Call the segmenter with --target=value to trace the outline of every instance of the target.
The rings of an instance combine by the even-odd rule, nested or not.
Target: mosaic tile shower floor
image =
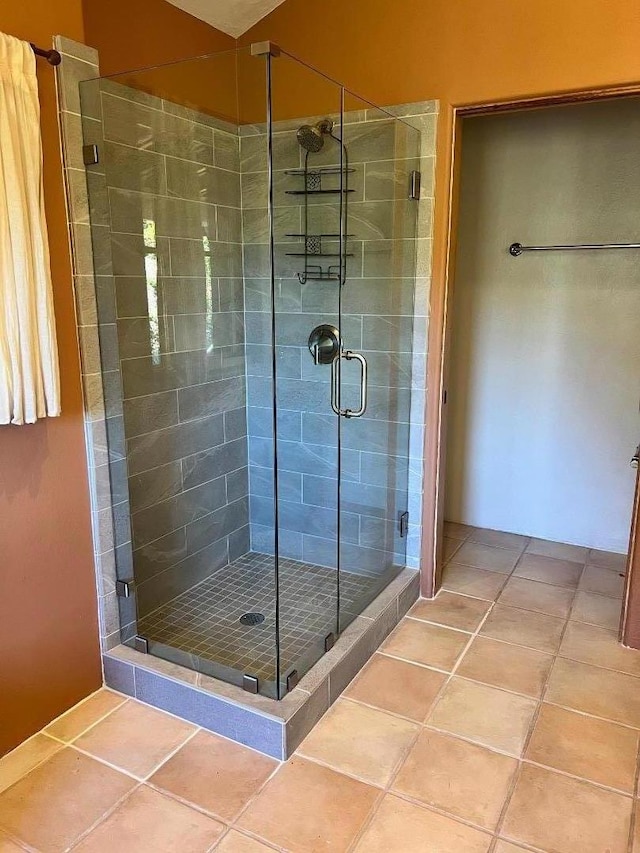
[[[149,639],[266,680],[275,680],[275,581],[273,556],[249,552],[138,621],[139,634]],[[327,634],[336,630],[337,586],[336,570],[281,557],[279,567],[280,609],[280,648],[282,673],[286,673],[316,647],[321,646]],[[355,616],[391,579],[342,572],[340,579],[340,608],[342,613]],[[239,620],[244,613],[264,614],[264,622],[251,626],[243,625]]]

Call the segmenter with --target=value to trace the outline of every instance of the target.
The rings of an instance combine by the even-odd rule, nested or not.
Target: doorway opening
[[[640,229],[640,154],[636,142],[640,125],[640,97],[626,97],[462,117],[456,245],[448,307],[448,354],[444,369],[446,440],[442,436],[440,487],[444,492],[438,571],[442,587],[458,592],[496,596],[505,604],[617,632],[624,608],[630,531],[633,527],[637,456],[634,450],[640,437]]]

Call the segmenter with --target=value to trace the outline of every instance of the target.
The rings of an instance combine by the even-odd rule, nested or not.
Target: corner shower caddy
[[[290,233],[285,236],[292,238],[301,238],[304,242],[304,250],[300,252],[287,252],[287,256],[304,258],[304,270],[296,274],[302,285],[308,281],[337,281],[344,284],[346,269],[346,258],[354,256],[346,251],[346,240],[354,235],[346,234],[347,212],[347,196],[355,191],[348,187],[348,174],[356,170],[347,166],[332,166],[309,168],[309,152],[306,152],[304,168],[286,169],[285,174],[304,178],[304,189],[285,190],[286,194],[304,196],[304,233]],[[342,233],[309,233],[309,197],[319,195],[331,195],[342,194],[344,198],[340,213],[343,224]],[[340,176],[340,185],[336,187],[323,187],[323,178]],[[339,240],[339,248],[337,252],[327,251],[323,244],[323,240]],[[313,260],[323,258],[338,258],[338,263],[329,263],[322,261],[314,264]],[[340,251],[343,240],[345,249]]]

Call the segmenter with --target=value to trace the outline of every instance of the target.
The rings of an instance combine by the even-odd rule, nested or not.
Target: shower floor
[[[148,639],[262,679],[275,681],[275,585],[273,556],[249,552],[138,621],[138,633]],[[279,562],[280,592],[280,642],[281,672],[285,674],[297,666],[307,653],[320,646],[328,632],[335,632],[336,614],[336,570],[282,557]],[[340,583],[340,611],[355,616],[391,579],[341,572]],[[247,626],[239,622],[243,613],[262,613],[266,619],[257,625]]]

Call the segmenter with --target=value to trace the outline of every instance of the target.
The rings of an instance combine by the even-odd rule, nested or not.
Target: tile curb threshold
[[[104,680],[107,687],[182,718],[203,728],[281,760],[286,760],[347,686],[419,597],[419,572],[406,567],[343,632],[332,649],[321,658],[301,680],[295,689],[280,701],[247,693],[240,688],[122,645],[117,646],[103,653]]]

